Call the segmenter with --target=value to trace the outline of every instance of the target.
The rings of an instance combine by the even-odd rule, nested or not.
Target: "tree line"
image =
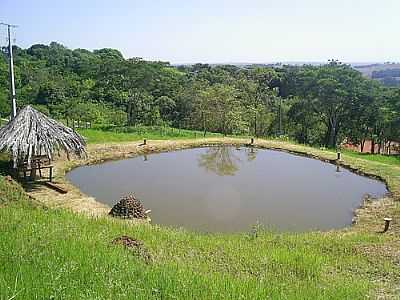
[[[60,44],[53,42],[48,45],[37,44],[25,49],[14,47],[16,83],[18,106],[31,104],[43,112],[68,124],[76,120],[101,124],[112,124],[116,126],[155,125],[168,126],[229,134],[245,134],[257,136],[284,136],[300,143],[334,148],[346,141],[363,147],[366,140],[370,140],[383,151],[391,142],[400,140],[400,89],[385,87],[378,82],[364,77],[350,66],[333,60],[324,65],[285,66],[271,67],[257,65],[242,67],[227,65],[215,65],[201,64],[174,66],[166,62],[146,61],[140,58],[126,58],[116,49],[103,49],[91,51],[80,49],[71,50]],[[3,118],[10,114],[7,56],[7,49],[3,47],[0,58],[0,113]]]

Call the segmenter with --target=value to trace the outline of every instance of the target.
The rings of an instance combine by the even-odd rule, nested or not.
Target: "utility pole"
[[[282,98],[280,98],[279,107],[279,135],[282,135]]]
[[[12,43],[11,32],[11,28],[15,28],[18,26],[4,23],[0,23],[0,25],[2,25],[7,26],[8,32],[8,42],[9,62],[9,72],[10,88],[11,108],[11,119],[15,118],[17,110],[16,109],[16,95],[15,88],[14,73],[13,60]]]

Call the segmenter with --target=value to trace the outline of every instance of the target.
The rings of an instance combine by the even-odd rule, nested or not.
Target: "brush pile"
[[[135,218],[140,219],[146,219],[149,211],[145,211],[144,207],[143,206],[139,200],[135,198],[133,194],[132,194],[122,198],[118,203],[114,205],[109,214],[114,217],[118,217],[122,218],[131,219]]]

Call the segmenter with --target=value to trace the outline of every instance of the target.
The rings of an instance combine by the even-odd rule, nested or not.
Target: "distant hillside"
[[[376,64],[353,66],[353,67],[367,77],[378,80],[383,84],[387,86],[400,86],[400,63],[376,63]]]

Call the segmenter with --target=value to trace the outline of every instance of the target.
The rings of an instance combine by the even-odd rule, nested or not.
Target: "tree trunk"
[[[226,132],[226,118],[224,114],[223,118],[223,122],[222,127],[223,134],[225,137],[227,133]]]
[[[132,103],[130,102],[128,102],[127,107],[127,121],[129,126],[133,124],[132,119]]]
[[[371,140],[371,154],[375,154],[375,142],[373,138]]]
[[[365,139],[362,139],[361,142],[361,153],[363,153],[365,144]]]
[[[206,126],[206,122],[204,114],[204,112],[202,112],[203,126],[203,132],[204,130],[203,136],[206,137],[206,133],[207,131]]]
[[[257,115],[255,112],[254,119],[254,136],[257,137]]]
[[[326,137],[326,146],[329,148],[333,148],[336,146],[337,128],[337,122],[335,118],[330,116],[329,121],[328,129]]]
[[[304,132],[303,143],[306,144],[308,143],[308,128],[306,127],[304,127]]]
[[[329,139],[331,132],[331,127],[329,122],[328,127],[326,133],[325,132],[324,143],[325,147],[329,147]]]

